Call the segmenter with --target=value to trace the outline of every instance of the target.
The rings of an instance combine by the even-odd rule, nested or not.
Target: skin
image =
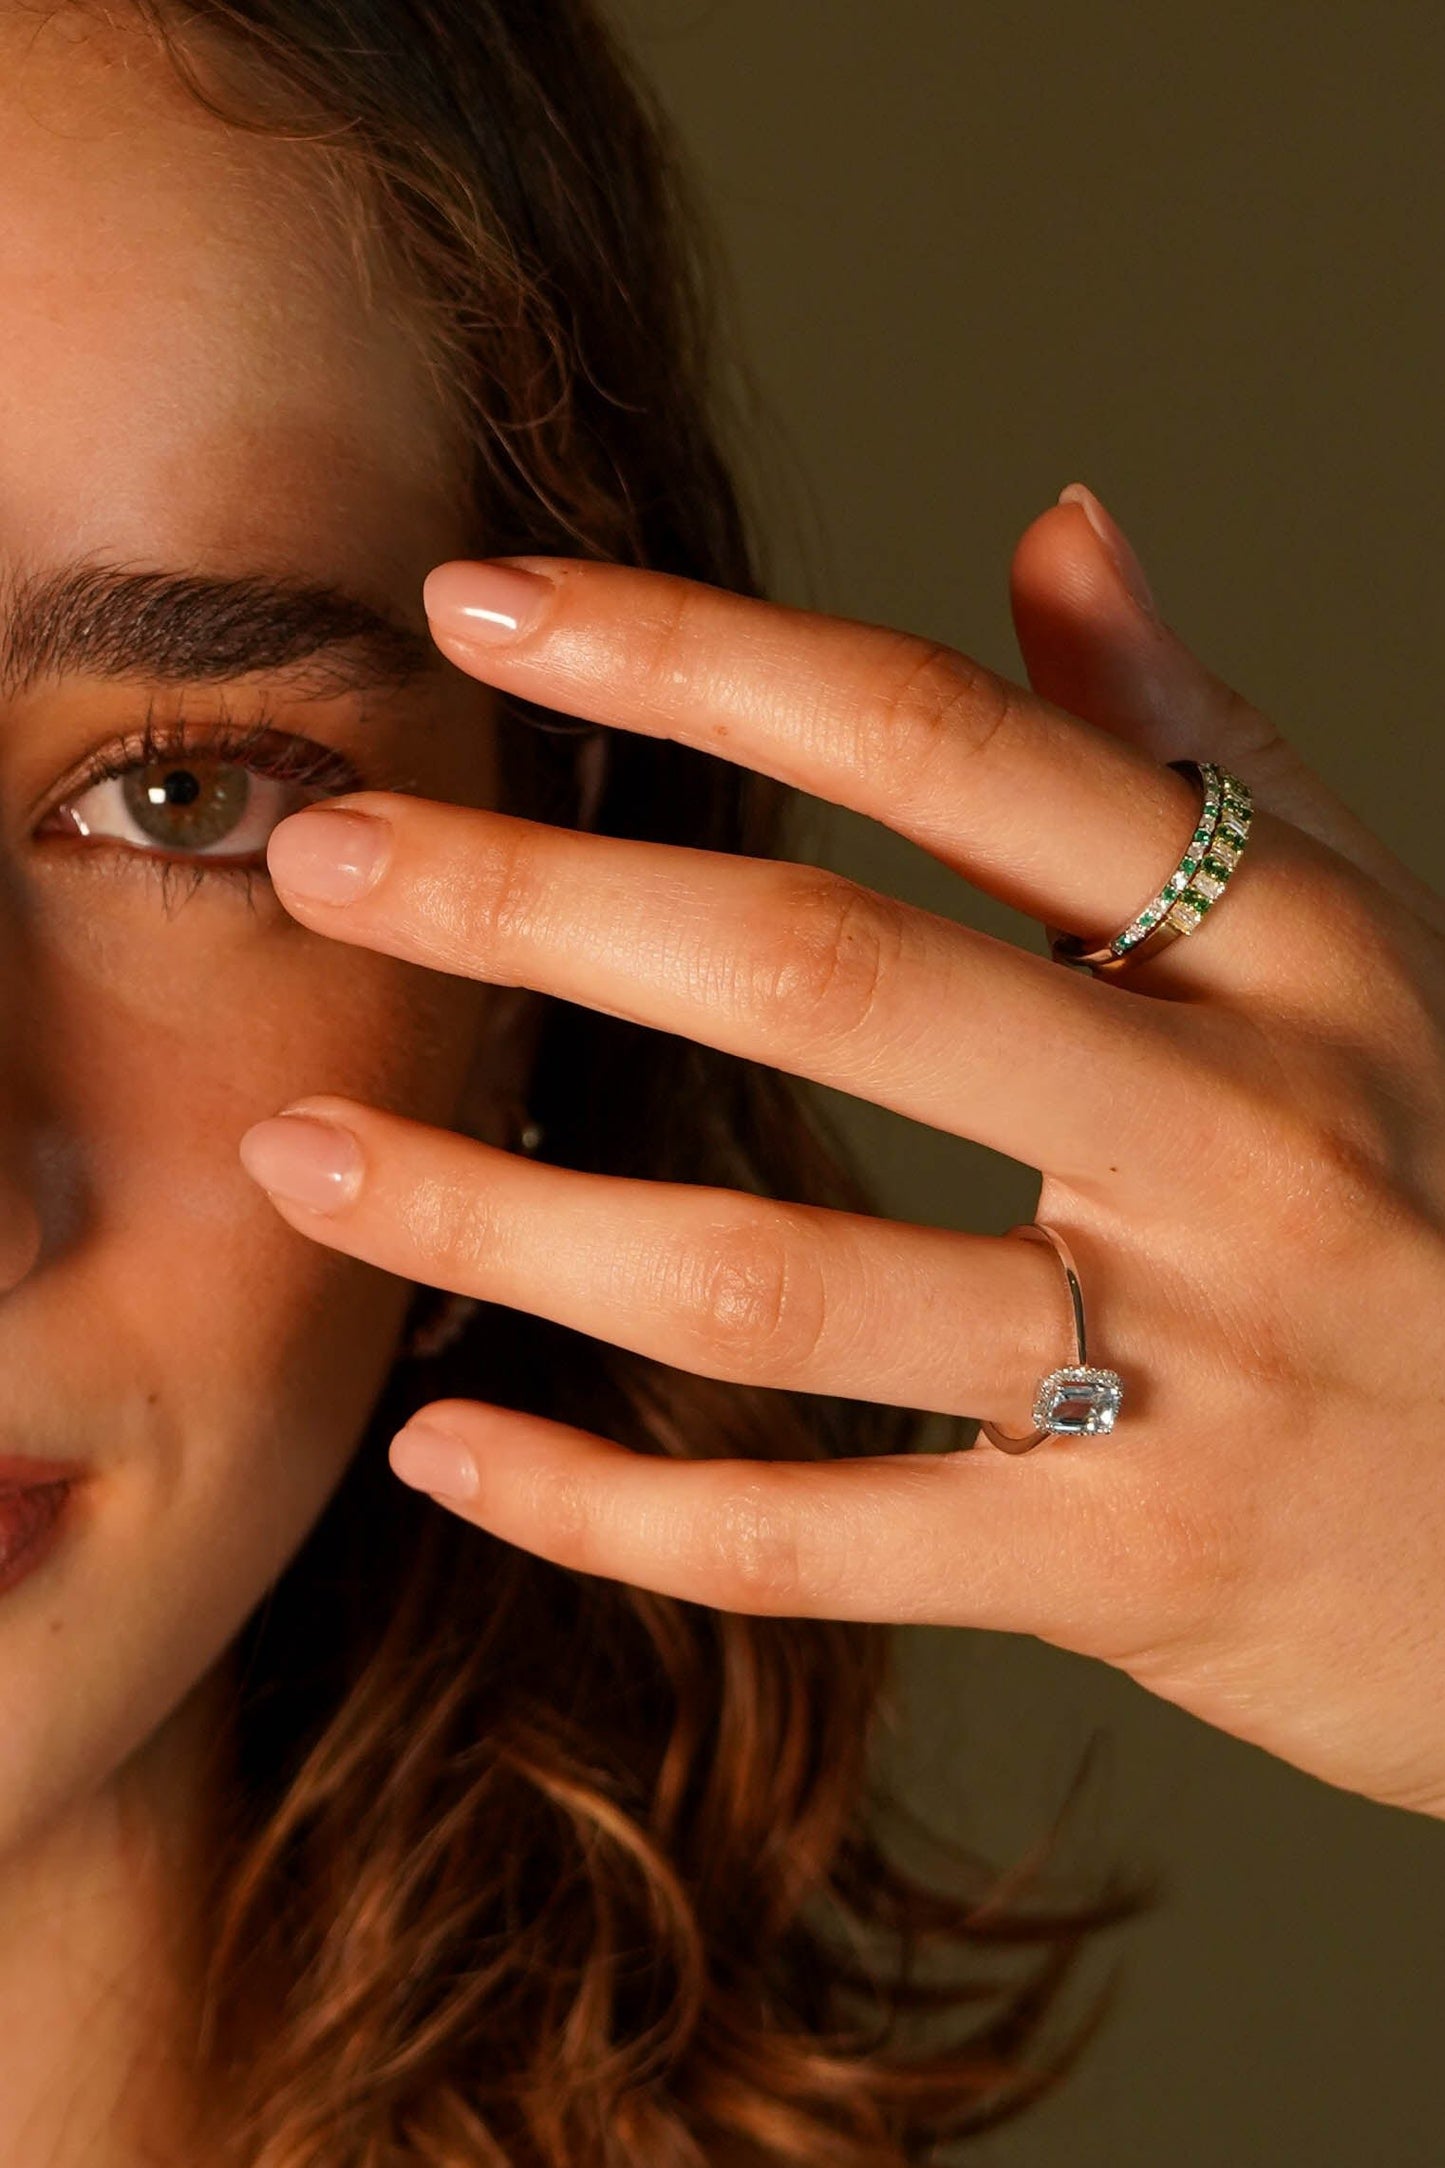
[[[63,2167],[159,2158],[186,2105],[162,2080],[185,2023],[193,1925],[186,1868],[205,1840],[203,1757],[225,1696],[227,1644],[314,1521],[343,1471],[395,1350],[411,1283],[297,1238],[247,1177],[235,1150],[246,1127],[318,1080],[414,1117],[503,1137],[505,998],[492,989],[318,937],[281,910],[260,867],[250,887],[218,871],[166,901],[155,860],[124,844],[40,833],[57,787],[85,754],[135,730],[147,707],[210,727],[221,706],[349,754],[363,775],[409,775],[429,797],[483,805],[492,794],[492,695],[435,651],[435,673],[403,697],[308,697],[279,676],[197,688],[67,677],[4,699],[0,746],[0,1005],[20,1029],[0,1028],[0,1450],[82,1460],[70,1533],[0,1610],[0,2158]],[[207,118],[144,43],[91,20],[0,10],[0,578],[79,554],[153,567],[287,571],[348,585],[426,635],[421,580],[466,534],[447,489],[450,456],[411,356],[356,294],[342,248],[328,249],[317,176],[298,148],[232,135]],[[271,787],[278,818],[304,797]]]
[[[0,997],[25,1028],[0,1035],[0,1433],[6,1448],[85,1459],[73,1533],[0,1612],[0,2158],[99,2168],[197,2156],[178,2068],[196,1954],[190,1865],[202,1857],[233,1635],[330,1496],[382,1382],[414,1279],[531,1308],[712,1373],[981,1414],[1020,1428],[1034,1377],[1061,1358],[1059,1276],[1033,1245],[577,1175],[502,1152],[495,1108],[524,1073],[525,1019],[549,992],[623,1012],[851,1089],[1046,1169],[1039,1210],[1074,1240],[1100,1352],[1127,1376],[1130,1398],[1114,1439],[1035,1452],[828,1469],[654,1466],[561,1427],[453,1401],[436,1408],[477,1483],[455,1509],[548,1557],[738,1609],[954,1620],[1036,1633],[1124,1666],[1164,1695],[1338,1783],[1435,1814],[1445,1801],[1437,1403],[1427,1397],[1443,1281],[1440,908],[1166,628],[1141,616],[1075,504],[1034,522],[1011,567],[1029,693],[911,637],[747,603],[651,576],[558,563],[552,623],[509,648],[460,643],[435,596],[436,676],[392,705],[263,689],[276,722],[409,781],[341,801],[392,825],[392,867],[359,905],[305,903],[281,857],[313,812],[278,821],[251,897],[215,873],[174,913],[143,851],[41,831],[65,772],[179,689],[61,680],[6,699],[0,742]],[[283,569],[347,583],[425,631],[422,580],[466,544],[416,360],[357,299],[302,147],[223,135],[121,28],[0,10],[0,567],[6,577],[76,551],[156,565]],[[684,737],[886,820],[992,893],[1083,934],[1110,932],[1158,882],[1194,810],[1164,759],[1207,750],[1255,781],[1264,812],[1221,914],[1131,982],[1107,987],[825,875],[554,831],[491,811],[491,686],[507,686],[618,727]],[[263,1124],[296,1104],[351,1126],[368,1178],[318,1211],[256,1187]],[[1169,1125],[1183,1101],[1212,1161],[1254,1180],[1209,1196]],[[1071,1059],[1030,1055],[1067,1033]],[[1374,970],[1341,972],[1353,941]]]
[[[334,939],[605,1008],[854,1093],[1040,1167],[1039,1218],[1066,1231],[1095,1324],[1090,1353],[1125,1378],[1125,1408],[1111,1437],[827,1465],[688,1462],[641,1455],[558,1423],[456,1399],[433,1404],[392,1443],[392,1468],[468,1519],[559,1564],[736,1611],[955,1624],[1028,1633],[1118,1666],[1156,1693],[1336,1785],[1431,1816],[1445,1816],[1445,1489],[1440,1472],[1445,1296],[1445,908],[1171,630],[1132,602],[1076,502],[1015,553],[1014,608],[1032,671],[1073,694],[1080,715],[929,642],[625,568],[537,558],[438,567],[426,590],[435,638],[482,681],[612,726],[697,744],[885,822],[996,897],[1094,943],[1122,928],[1178,861],[1200,794],[1164,763],[1193,745],[1255,785],[1258,810],[1235,878],[1198,929],[1116,979],[1095,978],[822,871],[556,830],[497,814],[359,793],[281,823],[267,855],[287,908]],[[243,1146],[289,1223],[324,1244],[723,1378],[976,1415],[1024,1433],[1035,1379],[1071,1355],[1059,1265],[1038,1242],[882,1222],[690,1185],[650,1184],[545,1167],[323,1094]],[[1090,534],[1098,621],[1071,656],[1059,525]],[[351,901],[323,900],[328,869],[355,868],[370,823],[373,870]]]

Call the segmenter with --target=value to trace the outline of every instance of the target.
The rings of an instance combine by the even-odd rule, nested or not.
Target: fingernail
[[[1157,615],[1156,605],[1141,564],[1123,532],[1094,493],[1081,483],[1070,483],[1060,494],[1059,503],[1077,503],[1083,510],[1111,556],[1127,590],[1138,605],[1150,616]]]
[[[534,628],[554,590],[553,583],[540,575],[516,567],[489,562],[450,561],[431,570],[424,583],[423,596],[426,613],[438,632],[464,643],[498,643],[515,638]]]
[[[247,1172],[270,1194],[324,1213],[334,1212],[354,1200],[361,1186],[364,1164],[359,1144],[350,1132],[334,1123],[310,1116],[283,1113],[249,1128],[240,1140],[239,1153]]]
[[[427,1420],[413,1420],[393,1438],[388,1454],[392,1471],[408,1485],[446,1499],[464,1499],[475,1495],[479,1486],[478,1470],[471,1453],[458,1436]]]
[[[289,815],[272,831],[267,844],[267,867],[274,881],[304,900],[341,904],[356,900],[377,882],[391,851],[391,824],[374,815],[346,809],[313,807]]]

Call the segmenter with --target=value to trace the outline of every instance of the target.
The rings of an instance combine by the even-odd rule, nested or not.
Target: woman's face
[[[426,571],[467,546],[445,436],[392,308],[365,304],[307,148],[228,130],[203,112],[140,33],[6,0],[0,11],[0,1156],[7,1169],[0,1270],[0,1452],[84,1462],[57,1544],[0,1602],[0,1852],[106,1780],[186,1702],[309,1528],[338,1480],[396,1351],[409,1285],[309,1242],[286,1225],[238,1162],[242,1130],[304,1093],[335,1090],[446,1125],[492,1056],[494,991],[324,940],[283,913],[264,874],[265,833],[314,786],[176,755],[101,783],[69,781],[88,757],[124,749],[148,718],[157,736],[270,723],[261,759],[339,754],[356,769],[333,787],[413,786],[427,796],[488,803],[494,742],[488,694],[431,646],[420,598]],[[263,581],[339,589],[329,628],[355,634],[365,607],[403,628],[382,650],[394,677],[379,684],[375,640],[312,647],[329,629],[321,605],[278,613]]]

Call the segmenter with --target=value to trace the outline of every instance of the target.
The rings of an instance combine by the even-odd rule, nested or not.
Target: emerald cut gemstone
[[[1061,1435],[1098,1435],[1112,1432],[1122,1403],[1122,1380],[1117,1372],[1090,1365],[1070,1365],[1050,1373],[1038,1383],[1033,1413],[1036,1426]]]

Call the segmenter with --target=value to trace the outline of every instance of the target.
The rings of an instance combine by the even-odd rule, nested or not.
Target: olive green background
[[[1074,478],[1096,489],[1135,542],[1163,612],[1208,664],[1271,713],[1317,768],[1422,875],[1440,877],[1441,723],[1435,687],[1445,465],[1440,117],[1445,17],[1437,7],[1018,4],[1006,8],[929,0],[616,0],[622,22],[685,132],[732,270],[739,337],[773,418],[753,435],[776,590],[782,597],[939,636],[1022,680],[1007,602],[1007,562],[1022,528]],[[1008,1859],[1042,1834],[1092,1733],[1107,1739],[1067,1856],[1084,1873],[1118,1862],[1167,1876],[1165,1909],[1099,1941],[1077,2007],[1121,1966],[1116,2007],[1080,2069],[1054,2098],[962,2154],[1004,2168],[1433,2168],[1445,2158],[1440,2042],[1445,2010],[1445,1826],[1343,1794],[1218,1734],[1109,1670],[1023,1636],[910,1631],[901,1752],[913,1796],[948,1827]],[[833,1094],[900,1217],[997,1232],[1033,1213],[1039,1177],[1016,1163]],[[1041,950],[1041,933],[869,820],[830,811],[809,856]]]

